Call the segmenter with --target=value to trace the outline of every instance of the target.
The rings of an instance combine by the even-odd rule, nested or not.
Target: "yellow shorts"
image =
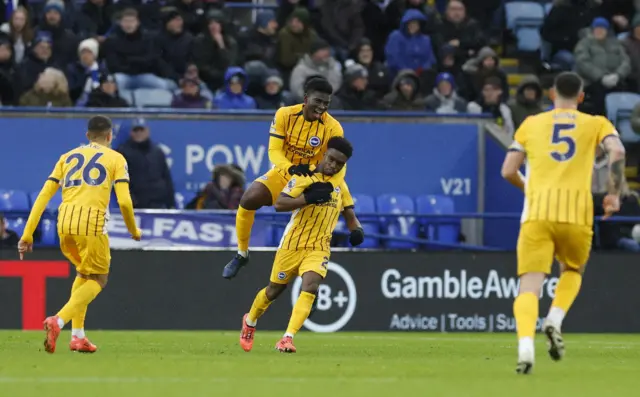
[[[287,184],[290,179],[290,175],[287,173],[279,170],[274,167],[265,174],[254,180],[264,185],[268,188],[271,193],[272,197],[272,205],[275,203],[280,194]]]
[[[589,226],[543,221],[530,221],[521,225],[517,246],[518,275],[534,272],[550,273],[554,257],[570,269],[579,270],[585,266],[588,260],[591,248],[593,231]]]
[[[324,278],[326,277],[330,253],[326,251],[298,250],[291,250],[279,249],[276,254],[273,265],[271,274],[270,281],[277,284],[288,284],[292,277],[301,276],[305,273],[311,271],[315,272]]]
[[[91,236],[82,236],[60,235],[60,247],[63,254],[76,268],[77,272],[84,275],[99,274],[109,274],[111,257],[110,253],[109,240],[107,235]]]

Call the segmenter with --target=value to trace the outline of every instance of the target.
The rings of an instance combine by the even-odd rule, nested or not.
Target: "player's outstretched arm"
[[[524,177],[519,171],[525,160],[525,153],[521,151],[515,150],[510,150],[507,154],[503,163],[501,173],[502,177],[522,191],[524,192],[525,188],[525,182]]]
[[[23,234],[19,243],[19,250],[22,259],[24,253],[32,251],[33,239],[33,234],[38,224],[47,205],[59,188],[59,181],[53,178],[49,178],[45,183],[36,200],[34,203],[28,218]]]
[[[357,246],[361,244],[364,240],[364,231],[358,219],[355,214],[355,212],[352,207],[344,209],[342,213],[346,223],[347,227],[350,231],[349,241],[352,246]]]
[[[115,184],[115,191],[120,210],[127,228],[133,239],[139,241],[141,237],[141,232],[136,225],[135,220],[133,206],[129,190],[129,184],[125,181],[120,181]]]

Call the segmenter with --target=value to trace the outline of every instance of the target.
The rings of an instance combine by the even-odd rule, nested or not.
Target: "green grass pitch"
[[[159,397],[240,396],[245,395],[286,397],[397,396],[460,397],[511,396],[515,397],[620,396],[639,396],[640,335],[566,335],[567,355],[561,363],[550,362],[541,336],[537,341],[537,362],[532,376],[515,375],[515,335],[490,334],[341,333],[333,334],[300,333],[296,339],[297,354],[280,354],[273,349],[281,333],[257,331],[253,352],[245,354],[238,345],[238,332],[117,332],[95,331],[88,334],[100,349],[95,355],[70,353],[67,343],[69,331],[62,333],[56,354],[48,355],[42,349],[43,332],[0,331],[0,396],[20,397],[24,396]]]

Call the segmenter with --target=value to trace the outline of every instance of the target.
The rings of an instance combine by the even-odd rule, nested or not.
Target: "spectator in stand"
[[[287,23],[278,34],[277,59],[279,67],[287,77],[300,60],[310,51],[312,43],[318,40],[317,34],[310,24],[310,16],[309,11],[303,8],[297,8],[291,13]]]
[[[374,50],[369,39],[365,38],[361,40],[359,45],[354,52],[353,59],[358,63],[367,69],[368,79],[368,89],[374,91],[376,98],[381,99],[389,90],[391,84],[389,72],[382,62],[375,60],[374,55]]]
[[[517,129],[527,117],[543,112],[544,110],[542,103],[543,95],[543,91],[539,80],[535,75],[524,77],[517,90],[516,97],[511,99],[509,102],[509,107],[511,111],[515,129]]]
[[[324,0],[320,8],[322,30],[323,34],[335,51],[337,58],[341,61],[345,61],[351,52],[355,50],[364,36],[365,28],[361,13],[363,5],[361,0]]]
[[[32,88],[41,73],[48,67],[60,68],[60,66],[53,58],[51,33],[45,32],[39,32],[35,38],[31,47],[22,63],[17,67],[18,87],[17,93],[22,93]]]
[[[47,68],[39,77],[33,88],[22,95],[19,101],[20,106],[37,107],[69,107],[73,106],[68,90],[68,84],[66,78],[63,73],[59,70],[51,68]]]
[[[7,222],[3,214],[0,212],[0,249],[16,249],[19,239],[19,237],[15,231],[9,230],[7,226]]]
[[[162,24],[161,9],[167,1],[161,0],[114,0],[115,14],[117,15],[121,14],[128,9],[133,9],[137,11],[139,22],[141,25],[143,30],[149,33],[156,33],[160,31]]]
[[[462,1],[456,0],[452,0],[447,4],[446,13],[437,28],[436,40],[440,47],[448,44],[456,49],[456,59],[460,64],[464,63],[467,59],[474,57],[477,52],[487,44],[486,37],[480,24],[475,20],[467,16],[466,7]],[[483,1],[483,8],[485,4]]]
[[[130,106],[125,100],[118,95],[118,90],[115,76],[108,74],[102,74],[99,79],[99,86],[92,91],[89,95],[85,105],[86,107],[95,108],[126,108]]]
[[[370,45],[373,50],[373,56],[376,61],[384,62],[384,50],[386,42],[388,36],[398,24],[404,11],[398,14],[397,21],[397,25],[390,15],[389,11],[396,2],[401,2],[401,0],[364,0],[364,6],[361,14],[364,22],[365,30],[365,37],[370,39]],[[371,71],[369,71],[370,76],[371,78]]]
[[[383,98],[382,103],[385,108],[390,110],[409,111],[424,111],[425,107],[425,98],[420,95],[420,80],[416,73],[412,70],[403,70],[398,73],[392,84],[392,91]]]
[[[386,10],[387,16],[391,25],[394,29],[400,27],[402,18],[406,11],[412,9],[417,11],[424,15],[426,19],[421,25],[421,31],[425,34],[430,36],[436,33],[437,25],[440,16],[435,7],[434,0],[391,0]]]
[[[239,43],[241,64],[252,61],[261,61],[267,66],[273,68],[276,64],[278,24],[276,20],[275,15],[272,10],[266,10],[258,13],[254,27],[245,32],[239,39]]]
[[[360,111],[369,110],[374,110],[378,108],[378,101],[375,92],[368,88],[368,72],[365,67],[353,61],[348,61],[344,76],[344,84],[338,91],[336,95],[339,99],[341,105],[344,110]]]
[[[300,9],[304,9],[308,10],[312,8],[311,5],[313,2],[313,0],[280,0],[276,3],[278,3],[277,16],[276,15],[277,21],[279,26],[285,26],[294,12]]]
[[[171,209],[176,207],[174,188],[170,171],[166,161],[166,157],[162,149],[150,139],[150,132],[144,119],[139,118],[134,121],[129,139],[117,149],[126,159],[130,178],[130,190],[134,208],[153,209]]]
[[[208,12],[207,17],[208,23],[206,31],[202,33],[195,39],[192,56],[194,61],[198,68],[200,77],[213,92],[219,89],[225,84],[224,74],[230,66],[235,64],[237,59],[237,44],[234,38],[227,34],[224,29],[225,17],[221,10],[213,9]]]
[[[631,26],[632,30],[628,36],[623,42],[626,51],[629,56],[631,64],[631,73],[629,77],[631,89],[637,92],[640,91],[640,14],[633,18]]]
[[[585,110],[595,114],[604,114],[605,109],[604,102],[607,93],[621,90],[625,88],[625,79],[631,74],[631,62],[622,44],[617,38],[607,36],[610,25],[606,18],[595,18],[592,24],[592,35],[580,40],[575,50],[576,64],[576,71],[585,80],[586,90]]]
[[[172,108],[194,109],[212,109],[212,102],[207,98],[201,95],[199,85],[199,81],[194,79],[183,78],[180,83],[181,89],[180,93],[174,96],[171,105]]]
[[[239,67],[230,67],[225,74],[225,89],[217,95],[214,99],[215,106],[220,109],[240,109],[244,110],[257,108],[254,98],[244,94],[248,84],[248,79],[244,70]]]
[[[241,198],[244,193],[245,177],[244,173],[241,168],[234,164],[225,164],[223,165],[216,165],[212,174],[212,181],[208,183],[202,191],[198,193],[197,197],[187,205],[187,209],[224,210],[233,210],[239,208]]]
[[[0,26],[4,23],[9,21],[17,9],[20,8],[28,9],[29,5],[29,0],[0,0]]]
[[[515,130],[512,117],[511,111],[508,106],[504,103],[502,98],[503,92],[502,84],[499,78],[492,76],[487,78],[482,89],[481,96],[475,101],[468,104],[467,112],[471,114],[478,114],[487,113],[493,116],[497,125],[501,127],[504,132],[510,136],[514,134]]]
[[[184,29],[193,35],[199,34],[206,23],[205,16],[205,8],[202,1],[198,0],[174,0],[169,4],[178,10],[184,22]]]
[[[400,70],[409,69],[413,70],[418,75],[437,66],[437,61],[434,54],[430,37],[420,32],[420,24],[426,22],[426,17],[421,13],[414,9],[409,9],[405,13],[402,19],[400,28],[392,32],[387,41],[385,52],[388,66],[393,76],[396,75]]]
[[[640,3],[633,0],[607,0],[602,2],[600,9],[600,15],[608,20],[612,22],[613,31],[617,34],[629,31],[631,27],[632,20],[636,12],[640,12]]]
[[[565,51],[573,53],[575,47],[579,40],[582,29],[588,27],[594,19],[599,13],[599,7],[603,0],[558,0],[554,2],[549,14],[547,15],[541,28],[541,38],[551,45],[551,56],[561,51]]]
[[[112,0],[87,0],[82,5],[76,16],[76,25],[77,31],[82,38],[93,37],[101,43],[103,43],[107,34],[111,31],[113,23],[114,9]]]
[[[14,104],[15,100],[14,78],[15,74],[15,66],[13,54],[13,48],[9,37],[2,34],[0,34],[0,106],[4,105],[9,106]]]
[[[449,114],[466,113],[467,109],[467,105],[466,101],[458,97],[455,90],[456,84],[454,76],[449,73],[439,73],[436,78],[436,84],[432,94],[427,97],[425,101],[425,107],[427,111],[434,112],[440,114]]]
[[[192,34],[184,29],[184,20],[182,14],[175,8],[171,7],[163,11],[162,15],[162,19],[164,23],[163,29],[157,37],[157,42],[160,53],[160,58],[163,63],[162,69],[168,71],[168,77],[177,83],[181,79],[185,72],[192,53],[192,49],[194,38]]]
[[[285,90],[283,80],[276,69],[268,70],[264,85],[264,89],[262,93],[255,98],[258,109],[278,109],[284,106],[290,106],[295,104],[295,100],[289,92]]]
[[[335,92],[339,89],[342,83],[342,70],[341,65],[336,59],[331,56],[331,47],[326,41],[319,39],[312,43],[309,53],[303,57],[292,71],[289,86],[292,93],[297,100],[302,101],[304,94],[304,89],[305,81],[311,76],[322,76],[330,82]]]
[[[640,252],[640,244],[632,236],[632,230],[637,222],[598,222],[599,238],[601,247],[606,250],[619,250],[633,252]],[[600,216],[605,215],[602,203],[608,189],[608,182],[610,170],[608,166],[608,162],[602,150],[599,147],[596,153],[596,163],[594,167],[594,171],[592,183],[592,187],[594,207],[594,216]],[[640,199],[637,193],[630,190],[626,180],[624,180],[622,187],[620,201],[620,211],[615,214],[624,217],[636,217],[640,216]]]
[[[500,12],[504,13],[504,11],[499,8],[504,4],[504,0],[484,0],[480,1],[476,0],[464,0],[458,2],[463,3],[465,10],[465,14],[477,21],[478,27],[480,30],[489,33],[501,33],[499,29],[496,30],[497,27],[501,27],[500,20],[496,19]],[[549,1],[547,0],[532,0],[540,3]],[[478,49],[482,47],[482,44]]]
[[[496,77],[501,83],[501,90],[505,99],[508,98],[508,88],[507,76],[500,68],[499,59],[495,51],[489,47],[485,47],[479,51],[477,57],[469,60],[463,65],[462,69],[464,73],[464,90],[463,94],[468,101],[472,101],[478,99],[481,95],[486,79],[490,77]]]
[[[83,106],[88,96],[92,91],[100,86],[100,75],[108,73],[105,64],[98,63],[99,45],[96,39],[91,38],[83,41],[79,44],[78,51],[78,61],[68,65],[66,74],[69,84],[69,90],[72,101],[79,106]]]
[[[199,71],[196,65],[192,63],[187,65],[186,71],[183,77],[189,79],[193,80],[198,81],[200,90],[200,94],[206,98],[212,101],[214,96],[212,92],[208,88],[206,84],[200,79],[199,75]],[[179,90],[175,92],[176,95],[182,92]]]
[[[65,66],[75,60],[79,41],[75,34],[70,30],[66,28],[63,22],[63,15],[65,11],[65,3],[61,0],[49,0],[44,7],[42,19],[38,27],[38,32],[50,32],[53,44],[53,53],[56,61]]]
[[[23,60],[25,58],[28,47],[30,46],[35,35],[31,23],[29,13],[26,8],[19,6],[13,13],[9,21],[0,27],[0,31],[8,34],[12,41],[13,45],[15,63],[20,64]]]

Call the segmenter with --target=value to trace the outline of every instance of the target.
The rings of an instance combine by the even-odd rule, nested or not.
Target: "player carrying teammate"
[[[241,268],[247,264],[249,259],[249,241],[256,211],[262,207],[273,205],[284,187],[292,176],[310,176],[313,172],[313,167],[320,162],[327,148],[327,143],[331,137],[345,135],[339,122],[326,112],[330,103],[333,90],[331,85],[325,78],[317,77],[309,80],[305,86],[305,96],[303,104],[280,108],[276,113],[270,128],[269,148],[268,152],[270,162],[275,166],[264,175],[255,180],[242,197],[236,216],[236,229],[238,245],[238,253],[223,269],[223,278],[230,279],[235,277]],[[335,187],[339,186],[344,180],[346,168],[328,181]]]
[[[68,303],[55,315],[45,319],[44,324],[46,335],[44,345],[46,352],[55,353],[57,337],[66,323],[72,320],[72,339],[70,345],[72,351],[93,353],[98,349],[85,337],[84,322],[88,306],[106,285],[110,266],[110,250],[106,226],[109,219],[108,207],[112,188],[115,183],[115,190],[124,221],[134,240],[141,240],[141,231],[136,227],[132,203],[129,191],[129,178],[127,164],[123,156],[109,147],[112,140],[112,123],[108,117],[96,116],[89,119],[87,132],[88,144],[72,150],[62,155],[34,203],[18,247],[21,259],[25,253],[32,251],[33,234],[48,203],[60,186],[62,190],[62,203],[59,208],[57,227],[62,254],[75,266],[77,273]]]
[[[335,175],[341,171],[352,154],[352,145],[343,137],[334,137],[328,140],[327,149],[322,160],[311,177],[292,177],[274,204],[277,211],[294,211],[286,228],[274,260],[269,285],[258,293],[249,312],[243,318],[240,342],[243,349],[248,352],[252,349],[257,321],[264,313],[272,302],[283,292],[291,279],[297,276],[302,276],[301,293],[294,307],[286,333],[275,346],[280,352],[295,353],[296,349],[293,343],[293,338],[309,315],[320,283],[326,275],[330,254],[330,242],[340,214],[344,216],[348,228],[351,232],[350,241],[353,246],[361,244],[365,238],[360,224],[353,210],[353,200],[344,181],[334,188],[328,181]]]
[[[574,73],[562,73],[556,79],[553,91],[554,109],[526,119],[517,132],[502,167],[503,177],[524,191],[525,199],[517,248],[518,274],[520,278],[520,290],[513,307],[519,341],[517,373],[529,374],[534,364],[534,338],[538,316],[540,290],[546,276],[550,273],[554,255],[560,264],[560,277],[553,302],[543,325],[543,331],[548,340],[550,357],[554,360],[560,360],[564,354],[564,344],[561,333],[562,322],[579,292],[592,241],[593,207],[591,186],[596,147],[602,143],[609,157],[610,167],[609,193],[604,200],[605,213],[608,217],[619,210],[619,197],[624,178],[625,150],[613,125],[605,117],[588,115],[577,111],[577,106],[583,99],[583,81]],[[526,159],[527,172],[524,180],[518,171]]]

